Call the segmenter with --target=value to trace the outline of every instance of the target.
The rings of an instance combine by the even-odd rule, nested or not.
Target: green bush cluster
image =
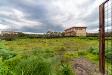
[[[105,56],[106,54],[106,58],[108,61],[112,61],[112,48],[106,48],[106,52]]]
[[[61,73],[57,75],[74,75],[72,70],[70,66],[71,65],[65,64],[61,64],[60,67],[59,73]]]
[[[2,60],[6,60],[16,56],[16,54],[12,52],[7,49],[4,49],[0,48],[0,58],[1,56]]]
[[[105,51],[105,56],[108,61],[111,61],[112,59],[112,54],[111,50],[112,50],[111,48],[106,48]],[[99,49],[94,47],[90,47],[89,50],[90,53],[97,55],[99,55]]]
[[[99,52],[98,48],[92,47],[90,47],[89,50],[90,53],[98,55],[99,53]]]

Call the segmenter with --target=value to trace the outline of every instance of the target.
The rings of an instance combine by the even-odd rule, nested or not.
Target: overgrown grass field
[[[67,38],[67,37],[65,38],[56,38],[48,39],[42,38],[28,39],[30,38],[22,39],[17,39],[12,41],[8,41],[2,40],[0,42],[0,75],[75,75],[75,71],[72,69],[72,65],[70,64],[71,60],[75,59],[76,58],[83,57],[87,59],[93,63],[98,64],[98,59],[99,61],[98,54],[98,40],[94,38],[83,38],[71,37]],[[107,58],[109,59],[110,55],[108,54]]]

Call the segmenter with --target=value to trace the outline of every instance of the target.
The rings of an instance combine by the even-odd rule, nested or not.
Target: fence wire
[[[105,49],[106,51],[105,52],[106,62],[105,66],[106,64],[106,71],[107,75],[112,75],[112,1],[108,1],[105,5],[105,40],[106,38],[105,45],[106,43],[105,47],[106,45]]]

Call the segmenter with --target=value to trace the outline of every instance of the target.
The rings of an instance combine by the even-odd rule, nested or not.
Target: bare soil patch
[[[84,58],[76,58],[78,59],[74,59],[73,62],[73,68],[76,74],[77,75],[100,75],[99,70],[97,65]]]

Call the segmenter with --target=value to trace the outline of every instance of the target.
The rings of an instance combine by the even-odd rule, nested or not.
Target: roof
[[[75,26],[73,27],[71,27],[64,30],[64,31],[67,30],[74,28],[86,28],[88,27],[80,26],[76,26],[78,27]]]

